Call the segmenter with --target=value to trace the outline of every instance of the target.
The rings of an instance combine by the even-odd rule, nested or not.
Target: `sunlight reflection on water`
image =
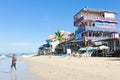
[[[12,73],[10,69],[11,62],[11,58],[7,58],[0,60],[0,80],[40,80],[38,79],[34,76],[28,71],[28,66],[22,61],[18,59],[17,61],[17,65],[15,66],[17,66],[17,70],[13,70]]]

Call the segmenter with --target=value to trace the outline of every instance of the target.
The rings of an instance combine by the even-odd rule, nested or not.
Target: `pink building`
[[[74,20],[74,27],[75,25],[78,29],[75,32],[75,40],[73,41],[77,41],[81,46],[89,46],[91,42],[98,42],[100,41],[107,44],[108,47],[109,45],[110,49],[115,50],[116,50],[120,49],[120,31],[117,27],[116,29],[116,24],[118,24],[118,19],[116,18],[116,14],[118,13],[110,11],[96,10],[84,8],[82,9],[76,14],[75,13]],[[111,42],[112,40],[112,44]]]

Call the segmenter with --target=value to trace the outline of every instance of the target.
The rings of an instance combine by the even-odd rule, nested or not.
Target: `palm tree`
[[[58,45],[59,44],[64,41],[66,41],[65,34],[58,30],[55,32],[55,40],[53,41],[58,41]],[[65,50],[65,47],[64,48]]]
[[[64,39],[65,41],[64,34],[62,34],[58,29],[56,33],[55,31],[55,40],[53,41],[57,41],[62,42]]]

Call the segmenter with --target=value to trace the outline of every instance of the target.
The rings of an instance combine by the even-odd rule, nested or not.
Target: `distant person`
[[[15,54],[13,54],[12,58],[11,71],[12,73],[14,67],[15,71],[16,69],[16,63],[17,59]]]

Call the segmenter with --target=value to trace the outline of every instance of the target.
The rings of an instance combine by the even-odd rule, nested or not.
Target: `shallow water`
[[[17,62],[16,67],[17,65],[17,70],[13,70],[13,72],[10,71],[11,61],[11,59],[10,58],[6,58],[4,59],[0,59],[0,80],[41,80],[37,78],[28,71],[28,66],[22,61],[18,59]]]

